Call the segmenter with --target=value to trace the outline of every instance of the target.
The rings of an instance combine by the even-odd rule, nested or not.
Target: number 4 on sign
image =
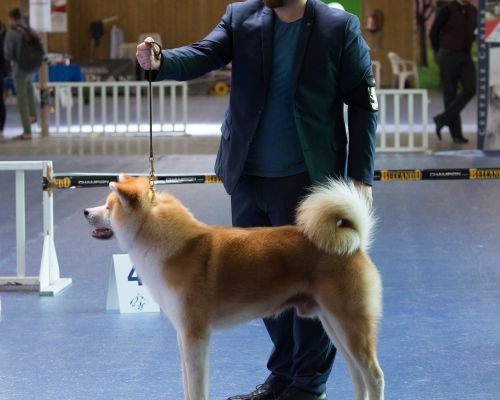
[[[117,310],[121,313],[160,312],[159,306],[155,302],[146,286],[143,285],[128,255],[124,254],[113,255],[113,260],[111,266],[110,276],[108,288],[107,305],[107,310]]]
[[[129,282],[133,282],[137,281],[139,286],[142,286],[142,282],[138,276],[135,270],[135,266],[134,268],[133,266],[128,275],[128,280]]]

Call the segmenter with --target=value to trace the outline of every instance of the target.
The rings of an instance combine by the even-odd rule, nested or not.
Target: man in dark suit
[[[358,18],[348,13],[330,8],[318,0],[248,0],[230,5],[218,26],[204,39],[192,45],[163,51],[159,57],[154,57],[154,46],[150,38],[137,46],[137,58],[143,69],[155,69],[155,79],[188,80],[222,67],[232,61],[232,74],[230,103],[221,129],[222,135],[215,168],[231,198],[233,226],[245,227],[293,224],[296,205],[311,184],[323,181],[329,177],[350,178],[363,190],[370,201],[373,178],[377,105],[368,46],[360,35]],[[336,353],[319,321],[300,318],[292,310],[276,318],[263,321],[275,346],[268,362],[270,374],[265,383],[249,394],[233,396],[231,400],[326,400],[325,387]],[[346,132],[344,118],[344,102],[348,105],[349,138]]]

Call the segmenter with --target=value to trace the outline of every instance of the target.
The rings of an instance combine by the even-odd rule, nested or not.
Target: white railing
[[[51,117],[50,128],[51,135],[61,134],[65,136],[72,134],[94,135],[99,136],[139,135],[149,133],[147,94],[148,82],[138,81],[136,82],[104,82],[50,83],[54,91],[54,112]],[[377,91],[379,103],[379,115],[377,137],[377,152],[422,152],[428,150],[428,92],[424,89],[382,89]],[[164,81],[153,84],[153,132],[160,133],[186,132],[188,121],[187,111],[188,107],[188,91],[186,82]],[[167,117],[165,110],[168,100],[170,104],[170,112]],[[219,126],[214,129],[214,134],[219,133]],[[180,100],[178,99],[177,88],[180,88]],[[180,119],[178,115],[179,102],[180,102]],[[165,96],[168,88],[169,99]]]
[[[55,295],[73,282],[71,278],[60,278],[59,266],[54,241],[53,204],[53,197],[50,191],[43,191],[43,246],[39,276],[26,276],[26,226],[25,203],[25,171],[41,170],[44,178],[48,179],[52,176],[53,168],[51,161],[22,161],[16,162],[0,161],[0,171],[15,171],[16,215],[16,276],[0,276],[0,289],[13,290],[38,290],[41,295]]]
[[[54,106],[54,112],[50,122],[50,135],[74,133],[78,134],[115,135],[133,133],[149,132],[148,81],[121,81],[119,82],[60,82],[47,84],[53,90]],[[163,81],[153,83],[152,89],[153,95],[153,132],[186,132],[188,113],[188,91],[187,82]],[[165,112],[165,104],[168,100],[170,104],[170,112],[168,116]],[[180,91],[180,116],[178,112],[178,87]]]
[[[377,152],[423,152],[427,151],[429,146],[428,123],[428,106],[429,102],[427,89],[405,89],[403,90],[389,89],[378,90],[379,113],[377,137]]]

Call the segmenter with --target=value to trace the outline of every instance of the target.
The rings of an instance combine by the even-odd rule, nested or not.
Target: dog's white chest
[[[151,294],[162,310],[170,320],[176,329],[180,329],[181,305],[178,294],[169,287],[162,272],[162,264],[158,258],[150,255],[146,252],[134,252],[129,255],[133,262],[139,277],[149,290]]]

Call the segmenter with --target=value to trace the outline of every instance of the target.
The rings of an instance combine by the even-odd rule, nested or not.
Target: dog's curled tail
[[[299,229],[322,250],[331,254],[351,254],[359,249],[368,250],[371,242],[371,234],[375,221],[367,200],[363,194],[357,190],[352,182],[346,183],[342,181],[331,179],[327,183],[316,186],[312,191],[298,206],[296,220]]]

